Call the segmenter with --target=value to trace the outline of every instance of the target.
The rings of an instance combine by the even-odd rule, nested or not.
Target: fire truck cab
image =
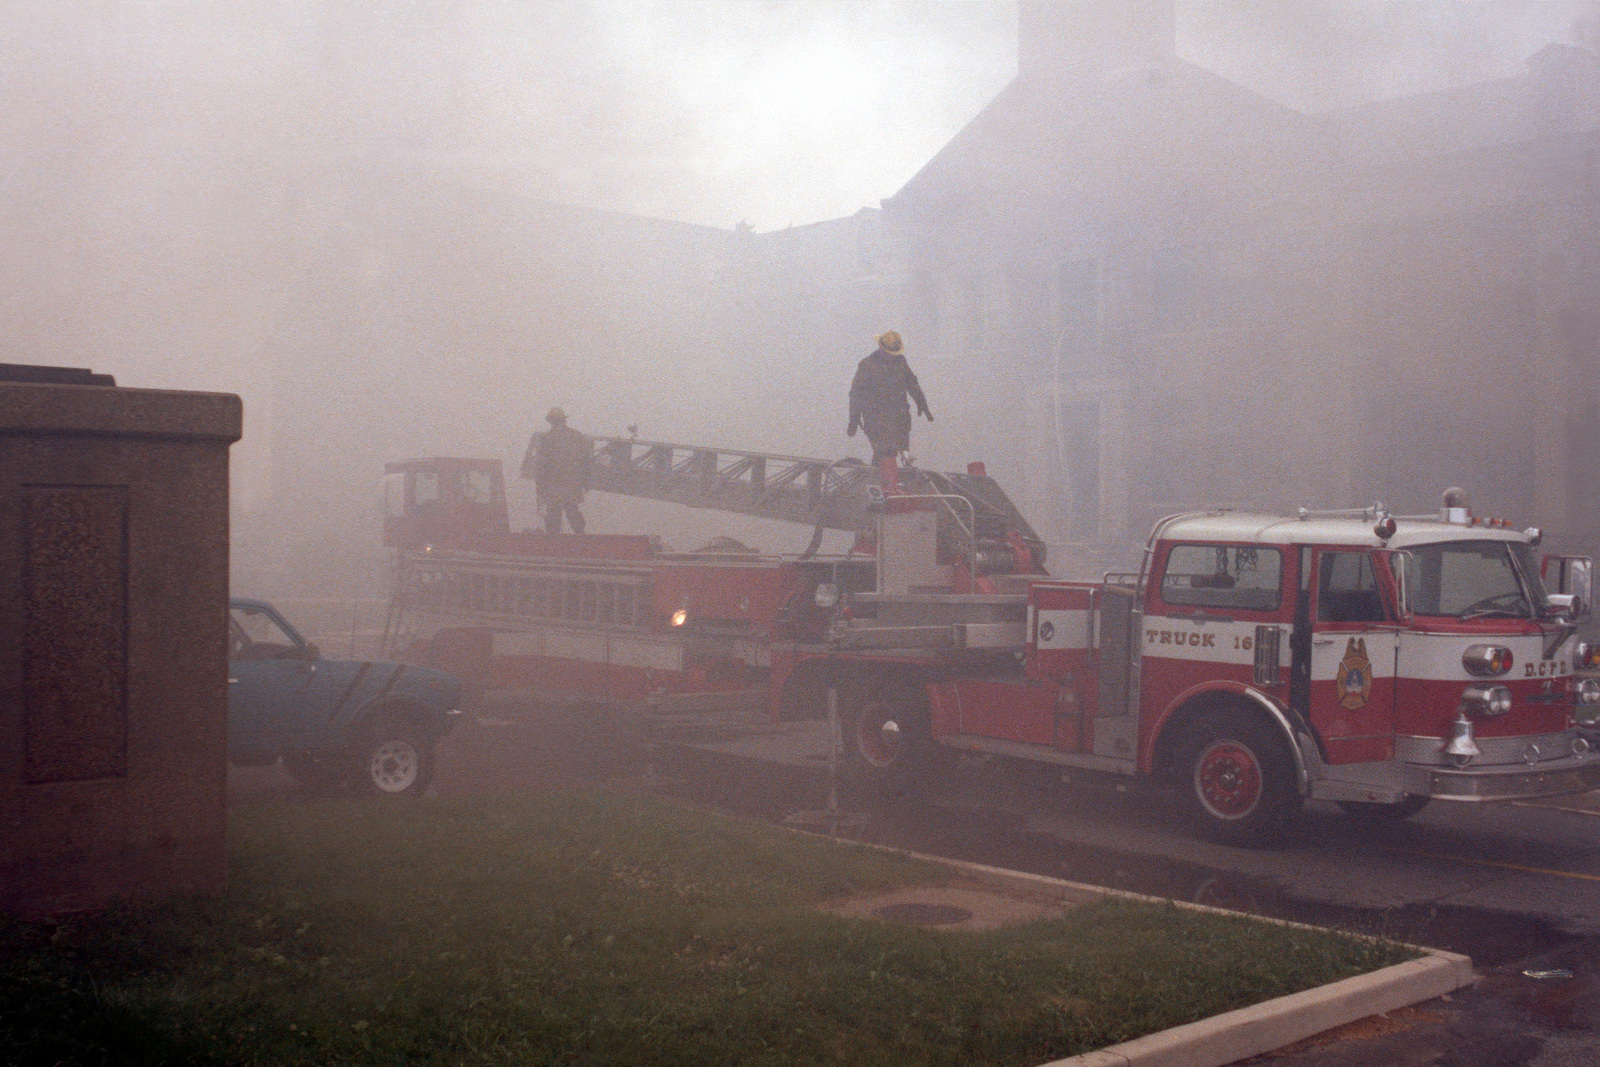
[[[384,545],[411,551],[438,544],[482,546],[502,541],[510,532],[503,475],[500,460],[493,459],[433,458],[386,463],[382,486]]]
[[[1218,510],[1170,517],[1152,529],[1139,574],[1109,575],[1102,583],[1034,581],[1015,607],[1027,612],[1021,660],[1008,673],[987,662],[974,672],[948,662],[926,673],[926,718],[913,700],[856,701],[851,710],[855,754],[862,763],[890,772],[919,742],[1148,778],[1171,785],[1202,832],[1231,843],[1258,844],[1278,838],[1306,797],[1334,801],[1359,818],[1407,817],[1431,800],[1488,801],[1582,792],[1600,786],[1600,758],[1574,719],[1578,707],[1600,703],[1600,683],[1574,678],[1574,665],[1596,660],[1596,651],[1571,639],[1588,601],[1588,560],[1575,557],[1534,558],[1539,533],[1472,519],[1463,507],[1445,507],[1438,516],[1392,517],[1380,510],[1283,516]],[[1563,589],[1547,591],[1540,571],[1559,576]]]

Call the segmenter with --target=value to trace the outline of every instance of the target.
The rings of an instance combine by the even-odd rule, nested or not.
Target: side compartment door
[[[1066,751],[1078,751],[1085,735],[1083,720],[1096,704],[1095,677],[1092,668],[1091,632],[1096,589],[1092,586],[1048,583],[1035,583],[1031,591],[1028,661],[1028,675],[1058,688],[1048,710],[1049,721],[1036,724],[1033,734],[1041,742]]]
[[[1399,633],[1390,599],[1369,550],[1317,549],[1314,557],[1309,708],[1310,722],[1321,738],[1329,765],[1387,760],[1393,757],[1395,722],[1395,679]]]

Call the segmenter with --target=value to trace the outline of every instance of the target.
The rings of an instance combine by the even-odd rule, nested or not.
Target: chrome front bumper
[[[1405,765],[1405,792],[1444,800],[1467,801],[1496,801],[1550,797],[1577,794],[1600,788],[1600,752],[1584,756],[1572,756],[1533,764],[1474,767],[1459,770],[1434,766]]]

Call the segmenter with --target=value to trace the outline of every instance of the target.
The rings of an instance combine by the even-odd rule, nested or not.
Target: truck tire
[[[357,746],[350,771],[351,782],[358,793],[371,796],[419,795],[425,791],[433,777],[435,765],[434,743],[420,736],[414,727],[402,721],[380,720],[362,743]]]
[[[1430,798],[1425,796],[1409,795],[1397,803],[1380,803],[1345,801],[1336,802],[1345,814],[1359,825],[1375,826],[1400,822],[1419,812],[1429,803]]]
[[[844,774],[850,784],[869,799],[885,799],[904,794],[931,770],[940,749],[931,735],[925,689],[913,678],[884,679],[864,678],[839,692]]]
[[[1218,842],[1248,847],[1263,847],[1283,840],[1301,807],[1292,754],[1279,731],[1244,713],[1223,711],[1205,714],[1190,727],[1177,766],[1180,795],[1197,832]]]

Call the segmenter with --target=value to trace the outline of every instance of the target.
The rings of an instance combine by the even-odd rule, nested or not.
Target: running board
[[[1064,752],[1047,746],[972,735],[949,735],[938,739],[941,744],[955,749],[1003,756],[1027,761],[1053,764],[1087,770],[1132,776],[1136,771],[1135,761],[1083,753]]]

